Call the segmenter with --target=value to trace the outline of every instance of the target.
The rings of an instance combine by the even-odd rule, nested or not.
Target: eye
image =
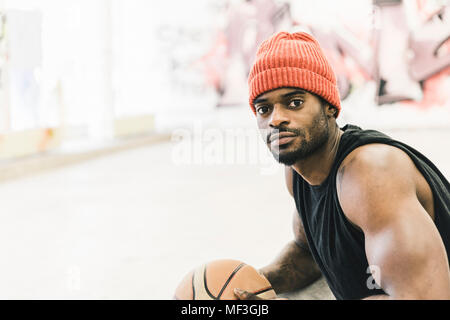
[[[296,108],[301,106],[304,102],[303,100],[299,99],[293,99],[295,100],[291,100],[289,106],[291,108]]]
[[[262,115],[263,114],[267,112],[269,108],[267,108],[269,107],[264,105],[262,106],[258,106],[256,109],[257,113]]]

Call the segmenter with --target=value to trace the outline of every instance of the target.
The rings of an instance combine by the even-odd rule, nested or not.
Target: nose
[[[286,110],[280,105],[276,104],[275,106],[274,104],[273,110],[270,117],[269,126],[273,128],[278,128],[283,125],[287,125],[289,122],[289,118],[288,118]]]

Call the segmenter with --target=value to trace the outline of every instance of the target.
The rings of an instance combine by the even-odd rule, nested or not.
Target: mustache
[[[298,136],[303,136],[305,135],[304,130],[300,129],[293,128],[279,127],[278,128],[274,128],[272,131],[267,134],[266,139],[266,143],[270,143],[271,137],[272,135],[277,134],[284,132],[289,132],[294,134]]]

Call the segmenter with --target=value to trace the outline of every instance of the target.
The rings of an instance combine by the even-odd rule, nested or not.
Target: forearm
[[[277,294],[285,293],[295,291],[307,286],[316,280],[322,275],[309,251],[297,245],[294,241],[290,241],[283,249],[277,258],[270,264],[260,269],[260,270],[269,281]]]

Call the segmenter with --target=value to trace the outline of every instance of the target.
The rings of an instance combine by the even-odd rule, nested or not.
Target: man
[[[450,276],[448,255],[450,248],[450,184],[434,165],[416,150],[375,130],[364,130],[350,124],[340,129],[336,123],[341,107],[334,74],[316,40],[308,34],[281,32],[262,43],[249,76],[250,105],[256,116],[258,126],[271,152],[278,161],[286,165],[286,183],[296,205],[293,224],[295,239],[285,247],[275,261],[259,271],[268,278],[277,294],[298,290],[313,282],[323,275],[337,299],[450,299]],[[241,299],[255,299],[250,293],[237,289],[234,294]]]

